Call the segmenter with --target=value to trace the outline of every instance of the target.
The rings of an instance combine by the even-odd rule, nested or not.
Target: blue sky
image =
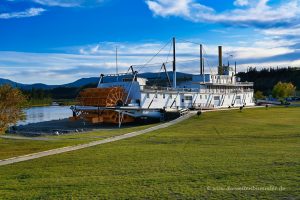
[[[177,38],[205,44],[206,72],[215,71],[217,46],[224,45],[224,62],[237,60],[240,72],[244,70],[249,66],[262,67],[277,66],[281,67],[285,66],[300,67],[300,24],[300,0],[220,0],[216,1],[208,0],[80,0],[0,0],[0,77],[24,83],[33,83],[38,82],[50,84],[58,84],[67,83],[83,77],[97,76],[101,73],[115,73],[115,59],[114,52],[117,45],[119,52],[119,71],[125,72],[130,65],[137,65],[140,73],[148,71],[159,71],[160,66],[155,64],[148,67],[138,67],[146,62],[163,46],[174,36]],[[179,62],[178,67],[181,72],[197,73],[199,64],[197,60],[199,49],[198,45],[187,43],[179,43],[177,47]],[[165,62],[170,60],[169,53],[170,45],[167,45],[162,51],[151,63]],[[188,62],[184,60],[192,60]]]

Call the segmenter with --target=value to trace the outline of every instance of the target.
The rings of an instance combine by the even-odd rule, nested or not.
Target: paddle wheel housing
[[[93,110],[82,110],[77,117],[76,115],[71,119],[76,119],[81,118],[92,123],[120,123],[120,119],[122,123],[134,122],[134,118],[125,114],[121,114],[118,112],[116,107],[119,107],[127,104],[131,99],[127,99],[127,94],[124,89],[125,88],[119,87],[111,87],[109,88],[89,88],[84,90],[80,92],[78,98],[77,96],[77,100],[80,106],[91,107],[97,108]]]

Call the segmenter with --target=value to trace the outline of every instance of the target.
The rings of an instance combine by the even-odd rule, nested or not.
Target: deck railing
[[[145,92],[149,91],[154,92],[152,91],[158,92],[162,92],[160,93],[167,92],[180,92],[178,93],[187,92],[196,92],[206,94],[212,94],[210,93],[219,94],[217,93],[224,94],[228,94],[246,92],[254,92],[254,90],[252,89],[213,89],[201,89],[201,90],[197,88],[172,88],[168,87],[150,86],[141,86],[141,90]]]

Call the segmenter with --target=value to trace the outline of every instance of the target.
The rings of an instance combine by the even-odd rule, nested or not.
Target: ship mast
[[[235,76],[237,73],[237,64],[235,60]]]
[[[201,43],[200,46],[200,75],[202,75],[204,70],[203,69],[203,48]]]
[[[117,82],[119,78],[118,69],[118,48],[116,45],[116,68],[117,80]]]
[[[173,37],[173,88],[176,88],[176,44],[175,37]]]

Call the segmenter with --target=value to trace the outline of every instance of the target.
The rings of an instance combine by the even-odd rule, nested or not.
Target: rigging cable
[[[184,42],[187,43],[189,43],[199,45],[201,45],[201,43],[194,42],[182,39],[178,38],[176,39]]]
[[[163,63],[158,74],[158,75],[154,81],[154,85],[158,84],[159,83],[159,79],[161,79],[161,75],[163,67],[164,64],[166,69],[166,64],[168,63],[169,55],[170,57],[172,46],[173,46],[170,42],[169,45],[170,43],[169,47],[170,46],[168,54],[166,60],[167,61]],[[167,75],[166,75],[167,77],[169,76]],[[172,60],[171,62],[173,62]],[[168,73],[167,71],[166,73]]]
[[[156,54],[143,65],[139,68],[136,70],[140,72],[143,68],[147,66],[159,53],[168,45],[170,45],[168,44],[172,41],[170,39]]]
[[[197,61],[200,59],[189,59],[191,60],[186,60],[176,61],[176,63],[184,63],[193,61]],[[161,66],[162,63],[161,62],[159,63],[148,64],[147,66]],[[135,65],[131,65],[134,67],[142,66],[144,64],[137,65],[139,64]],[[169,61],[167,62],[164,63],[167,64],[174,62],[172,61]]]
[[[205,61],[207,65],[205,65],[209,67],[210,74],[211,73],[212,75],[211,63],[207,60],[209,59],[204,59],[204,61]],[[203,48],[204,55],[208,55],[204,47]],[[204,58],[205,58],[205,57],[204,56]],[[204,65],[204,67],[205,67],[205,66]]]

